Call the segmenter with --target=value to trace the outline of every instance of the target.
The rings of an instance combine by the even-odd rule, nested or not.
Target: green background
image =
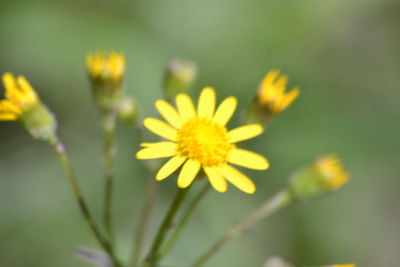
[[[201,205],[182,238],[165,262],[167,266],[186,266],[199,255],[232,223],[242,218],[283,186],[292,171],[327,153],[338,153],[351,174],[351,182],[341,190],[321,199],[291,207],[257,225],[253,232],[234,241],[211,260],[206,266],[261,266],[269,256],[280,255],[301,266],[354,262],[363,267],[398,267],[400,260],[399,208],[400,108],[400,2],[393,0],[230,0],[160,0],[112,1],[80,0],[37,1],[1,0],[0,5],[0,72],[10,71],[25,75],[58,118],[60,135],[67,147],[85,193],[96,217],[100,217],[103,182],[101,160],[102,133],[92,101],[84,63],[85,54],[92,51],[113,49],[125,52],[127,59],[126,92],[135,98],[141,109],[141,116],[157,116],[152,102],[162,96],[161,85],[166,61],[177,56],[196,61],[200,71],[193,96],[204,86],[210,85],[216,88],[220,100],[229,95],[237,95],[241,110],[250,103],[259,81],[268,70],[277,68],[289,75],[289,87],[301,87],[301,97],[271,125],[262,136],[242,145],[267,156],[271,163],[270,171],[245,171],[255,182],[258,188],[255,195],[247,195],[232,187],[225,195],[212,191]],[[51,148],[44,143],[34,141],[17,123],[0,123],[0,267],[31,266],[46,267],[91,266],[71,254],[76,246],[98,247],[82,219],[68,184]],[[119,152],[116,165],[116,180],[115,221],[120,256],[127,258],[130,252],[135,226],[149,176],[133,155],[138,149],[138,134],[132,126],[120,125],[118,129]],[[155,220],[151,227],[152,236],[176,189],[175,176],[160,183]],[[239,124],[234,119],[229,126],[234,127]]]

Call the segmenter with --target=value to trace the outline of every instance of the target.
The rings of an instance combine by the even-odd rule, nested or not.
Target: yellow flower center
[[[226,162],[229,151],[235,146],[228,142],[228,133],[225,127],[219,125],[206,118],[192,118],[183,124],[178,131],[177,141],[178,147],[177,151],[180,156],[199,161],[205,167],[217,166]]]

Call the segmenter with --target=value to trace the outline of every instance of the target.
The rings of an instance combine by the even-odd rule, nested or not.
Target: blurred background
[[[252,233],[234,241],[205,266],[261,266],[269,256],[281,255],[299,266],[310,266],[354,262],[363,267],[399,266],[400,258],[399,162],[400,154],[400,0],[339,0],[331,1],[309,0],[171,0],[165,1],[143,0],[38,0],[34,1],[2,0],[0,4],[0,72],[10,71],[25,75],[58,118],[60,135],[67,147],[87,198],[96,218],[100,218],[103,183],[101,160],[102,132],[92,100],[84,62],[85,54],[92,51],[113,49],[125,52],[127,59],[126,92],[138,101],[142,116],[157,116],[152,102],[162,96],[161,87],[165,66],[170,58],[181,57],[196,61],[200,71],[193,96],[205,85],[215,86],[219,99],[233,94],[240,98],[239,108],[244,108],[250,103],[260,80],[268,70],[277,68],[289,76],[289,87],[301,87],[301,97],[274,121],[262,136],[242,145],[268,156],[272,167],[267,172],[245,171],[257,184],[258,189],[256,195],[246,195],[232,187],[226,194],[210,193],[197,211],[183,237],[165,262],[169,266],[185,266],[202,253],[231,223],[236,222],[282,187],[292,171],[309,163],[321,155],[333,152],[339,155],[352,175],[350,183],[342,189],[321,199],[293,206],[260,223]],[[0,267],[33,266],[44,267],[91,266],[71,254],[76,246],[99,248],[82,219],[68,184],[51,148],[44,143],[35,141],[16,123],[1,122],[0,130]],[[149,175],[133,155],[138,149],[138,135],[134,128],[126,125],[118,125],[119,151],[115,168],[116,176],[115,223],[120,256],[125,259],[129,256],[137,220]],[[175,177],[161,182],[154,223],[150,226],[152,237],[176,190]],[[229,127],[235,127],[238,122],[232,121]]]

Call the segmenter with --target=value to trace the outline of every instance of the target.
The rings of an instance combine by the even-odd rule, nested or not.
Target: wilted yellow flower
[[[323,180],[327,187],[331,189],[335,189],[340,187],[348,182],[349,175],[343,168],[341,164],[339,159],[334,155],[328,155],[317,160],[314,167],[320,173]]]
[[[180,93],[187,93],[191,87],[196,78],[197,74],[197,66],[192,62],[187,60],[179,59],[174,59],[169,61],[167,67],[165,75],[163,87],[165,95],[170,99],[174,99],[175,96]]]
[[[247,150],[237,148],[236,143],[255,137],[263,132],[262,126],[258,124],[251,124],[228,131],[226,125],[236,109],[237,101],[235,97],[229,97],[224,100],[215,111],[216,103],[216,96],[213,88],[204,88],[201,92],[196,110],[190,97],[185,94],[178,94],[176,98],[177,111],[166,100],[157,100],[155,106],[160,113],[169,124],[154,118],[148,118],[143,121],[146,128],[169,141],[140,144],[144,147],[135,155],[139,159],[150,159],[172,157],[158,172],[156,176],[156,180],[162,180],[166,178],[180,167],[183,166],[178,178],[178,187],[183,188],[189,187],[202,167],[212,186],[219,192],[225,192],[227,188],[227,180],[246,193],[254,193],[256,188],[254,182],[229,164],[233,164],[257,170],[264,170],[269,167],[269,163],[263,156]]]
[[[2,78],[5,89],[5,99],[0,101],[0,121],[10,121],[17,120],[36,138],[46,140],[53,137],[56,129],[56,122],[51,112],[42,103],[34,90],[27,80],[23,76],[19,76],[16,78],[10,73],[4,73]]]
[[[299,90],[297,87],[293,89],[289,92],[286,92],[286,89],[288,78],[287,76],[280,76],[280,72],[277,70],[269,71],[260,84],[259,87],[256,100],[258,104],[267,111],[273,114],[281,112],[287,108],[299,95]]]
[[[87,55],[86,60],[87,67],[90,74],[92,78],[97,79],[103,79],[108,80],[106,79],[120,80],[124,74],[125,68],[125,58],[122,53],[112,52],[108,53],[102,52],[94,52],[96,53],[91,53]]]
[[[18,76],[17,80],[11,73],[5,73],[2,77],[3,82],[5,89],[5,100],[0,100],[0,120],[17,120],[24,111],[29,110],[32,106],[38,102],[38,98],[35,92],[32,87],[26,79],[22,76]]]
[[[336,155],[328,155],[318,159],[311,165],[295,173],[290,181],[289,188],[294,198],[301,200],[309,199],[337,189],[341,187],[348,182],[349,174],[344,169]]]

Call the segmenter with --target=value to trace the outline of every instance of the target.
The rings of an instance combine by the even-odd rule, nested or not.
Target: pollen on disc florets
[[[178,131],[177,142],[178,146],[177,151],[180,156],[199,161],[205,167],[217,166],[225,162],[231,149],[235,147],[229,141],[226,128],[221,126],[207,118],[192,118],[183,124]]]

